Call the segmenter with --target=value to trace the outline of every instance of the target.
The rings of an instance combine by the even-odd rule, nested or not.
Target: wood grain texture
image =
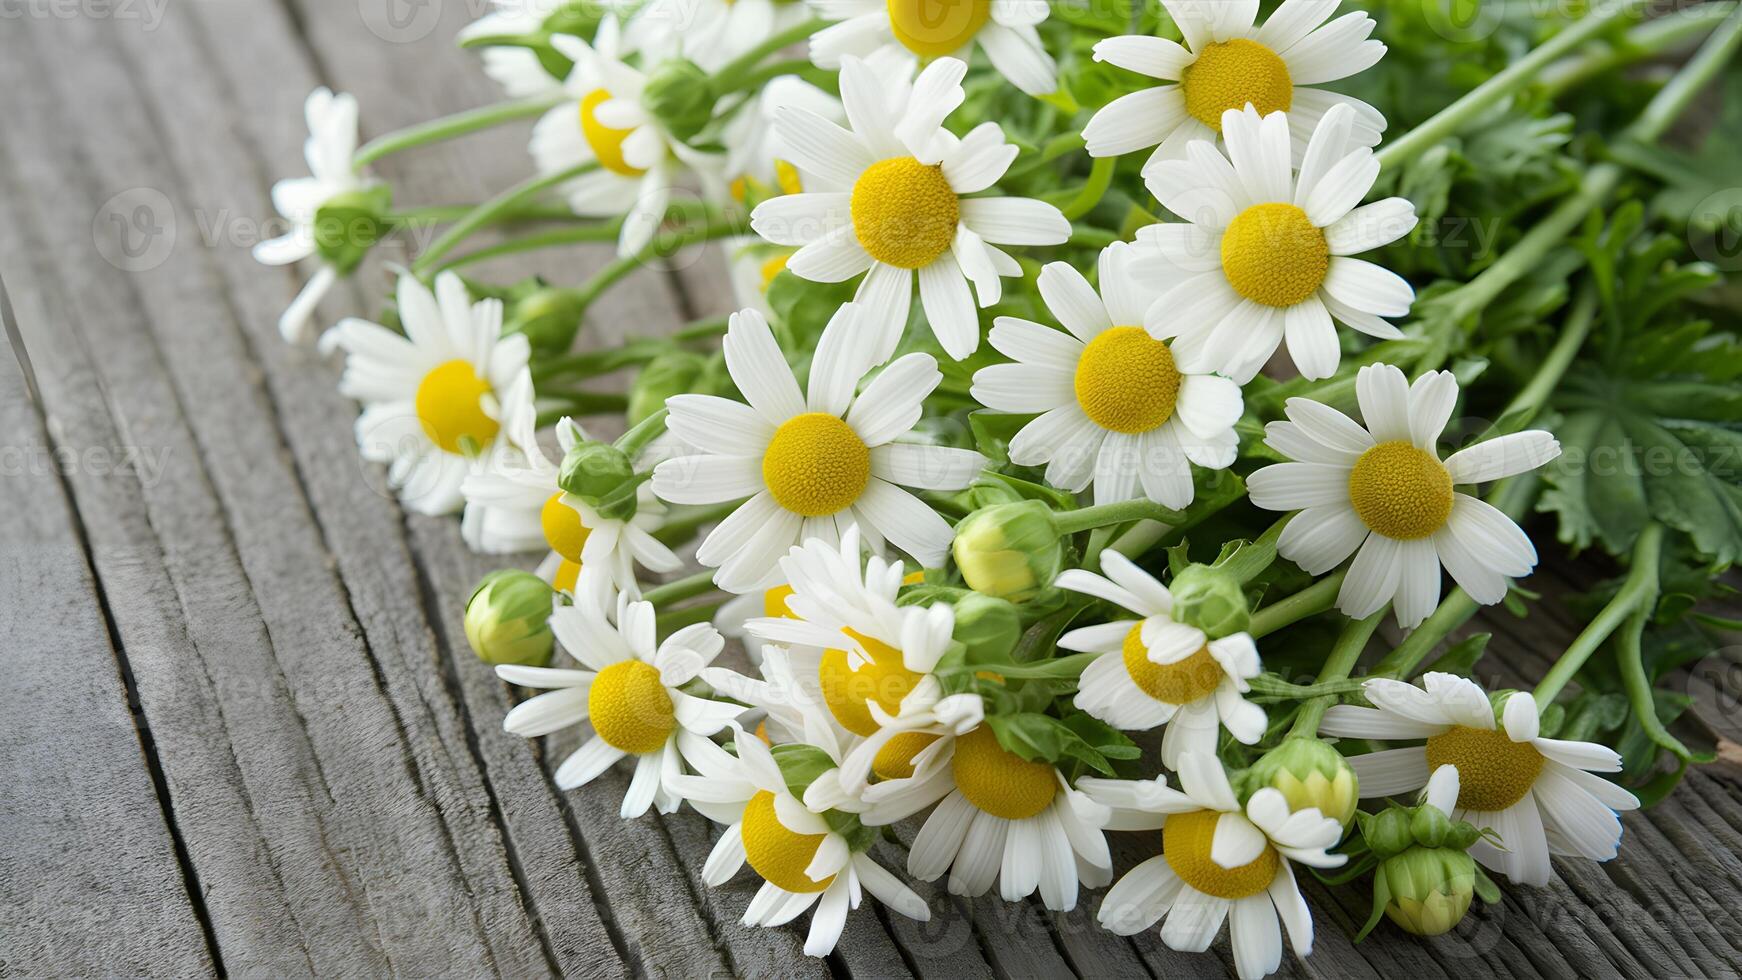
[[[334,392],[337,365],[280,342],[274,322],[303,273],[261,268],[249,256],[274,178],[301,174],[301,100],[318,83],[359,95],[365,136],[498,98],[451,35],[480,10],[459,2],[232,0],[165,5],[161,18],[27,18],[0,32],[0,227],[0,271],[11,285],[40,406],[13,361],[0,356],[0,424],[24,455],[66,449],[84,462],[61,471],[0,470],[9,506],[0,515],[1,760],[16,789],[0,801],[0,974],[444,975],[981,977],[1222,975],[1233,967],[1224,947],[1205,957],[1166,950],[1153,933],[1121,940],[1093,925],[1098,892],[1068,914],[920,885],[934,916],[919,924],[871,907],[854,915],[834,955],[804,958],[802,927],[748,931],[737,923],[754,889],[750,876],[709,891],[699,873],[718,831],[693,812],[620,821],[621,771],[573,793],[556,791],[548,774],[577,743],[576,732],[531,742],[503,733],[500,720],[519,696],[469,653],[459,624],[463,602],[480,573],[503,562],[467,551],[454,521],[406,517],[354,450],[353,406]],[[1548,889],[1516,890],[1439,941],[1413,940],[1386,926],[1359,946],[1348,940],[1367,910],[1359,892],[1307,886],[1320,929],[1315,957],[1283,972],[1316,976],[1725,976],[1742,969],[1742,771],[1722,764],[1699,771],[1663,806],[1631,817],[1620,860],[1564,866]],[[731,307],[719,254],[633,275],[589,313],[585,343],[607,344]],[[528,173],[524,124],[381,162],[401,205],[472,201]],[[1481,679],[1503,685],[1537,673],[1577,624],[1554,601],[1527,623],[1489,614],[1470,626],[1497,634]],[[325,304],[321,322],[374,309],[418,239],[391,242]],[[607,246],[564,249],[478,267],[501,279],[537,272],[575,282],[611,258]],[[1725,675],[1712,670],[1689,679],[1713,728],[1728,725]],[[1116,834],[1118,872],[1156,852],[1155,835]],[[1569,568],[1531,581],[1554,595],[1585,589],[1598,571]],[[875,853],[900,869],[906,850],[886,842]],[[133,466],[97,464],[120,451],[135,453]],[[167,250],[146,231],[174,227]]]

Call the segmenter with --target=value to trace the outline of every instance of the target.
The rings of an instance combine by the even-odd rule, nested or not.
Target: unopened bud
[[[577,444],[567,452],[559,471],[558,483],[563,489],[591,506],[601,517],[612,520],[626,520],[636,513],[637,488],[642,481],[625,452],[610,444],[597,441],[586,441]]]
[[[1358,778],[1345,757],[1332,746],[1316,738],[1290,737],[1262,757],[1250,768],[1255,790],[1268,785],[1282,792],[1292,810],[1315,808],[1347,827],[1354,816],[1358,800]]]
[[[695,136],[712,119],[715,97],[708,73],[687,59],[676,58],[666,60],[655,67],[647,81],[641,97],[642,106],[676,139],[686,142]]]
[[[633,427],[664,407],[667,399],[672,396],[696,390],[696,380],[706,368],[708,358],[693,352],[676,349],[653,358],[639,373],[630,387],[626,415],[628,425]]]
[[[1423,936],[1441,935],[1455,927],[1468,911],[1474,894],[1477,873],[1474,861],[1466,852],[1450,848],[1417,846],[1384,860],[1376,871],[1375,896],[1386,894],[1385,915],[1407,932]]]
[[[1021,616],[1010,601],[971,591],[955,603],[953,639],[962,644],[969,662],[987,662],[1007,659],[1022,636]]]
[[[554,638],[547,624],[552,610],[553,589],[536,575],[517,570],[499,570],[485,576],[468,601],[464,616],[464,628],[469,644],[478,657],[486,663],[544,666],[550,662]]]
[[[348,274],[353,271],[372,247],[389,229],[387,213],[391,205],[391,188],[385,184],[375,184],[370,186],[337,194],[323,202],[316,210],[313,228],[313,235],[317,251],[325,262],[342,274]]]
[[[534,351],[540,353],[561,353],[568,350],[579,328],[586,306],[573,291],[548,287],[534,291],[515,302],[509,311],[504,326],[504,334],[524,334]]]
[[[1212,640],[1248,630],[1251,619],[1250,608],[1242,584],[1236,576],[1224,570],[1201,564],[1193,564],[1180,571],[1168,586],[1173,600],[1171,616],[1174,620],[1200,629]]]
[[[1064,562],[1063,541],[1050,508],[1039,500],[1023,500],[986,506],[968,515],[957,526],[951,552],[968,585],[979,593],[1019,603],[1033,598],[1053,582]]]

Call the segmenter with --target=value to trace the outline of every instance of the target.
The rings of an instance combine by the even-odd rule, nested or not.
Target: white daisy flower
[[[1189,145],[1186,159],[1159,162],[1145,178],[1151,193],[1185,222],[1148,225],[1137,233],[1139,242],[1155,247],[1174,270],[1169,288],[1150,310],[1147,326],[1160,336],[1178,334],[1174,350],[1245,385],[1286,339],[1289,355],[1302,376],[1313,380],[1334,374],[1341,357],[1333,319],[1374,338],[1395,339],[1403,334],[1381,317],[1406,316],[1415,298],[1412,286],[1396,273],[1352,256],[1399,239],[1417,224],[1412,203],[1395,197],[1358,207],[1380,173],[1370,149],[1351,146],[1354,111],[1335,106],[1316,127],[1297,177],[1290,168],[1288,120],[1281,112],[1262,117],[1249,107],[1225,118],[1226,157],[1204,140]]]
[[[537,52],[523,45],[491,45],[478,48],[484,74],[500,85],[508,96],[515,98],[531,98],[557,95],[562,91],[563,80],[546,69]],[[458,32],[457,40],[462,43],[478,38],[530,35],[543,29],[547,18],[565,5],[563,0],[490,0],[491,10]]]
[[[1281,791],[1271,788],[1259,789],[1242,808],[1216,755],[1191,753],[1179,760],[1181,791],[1167,788],[1164,776],[1146,782],[1087,778],[1078,782],[1092,798],[1112,809],[1109,830],[1162,830],[1162,853],[1134,867],[1109,890],[1100,904],[1099,922],[1120,936],[1140,933],[1165,917],[1159,936],[1172,950],[1205,952],[1227,922],[1238,975],[1244,980],[1265,976],[1279,969],[1283,950],[1280,920],[1298,957],[1310,955],[1314,932],[1310,912],[1294,878],[1293,863],[1331,869],[1345,864],[1346,856],[1326,853],[1342,839],[1342,825],[1313,807],[1292,812]]]
[[[773,78],[725,126],[722,137],[727,148],[725,170],[729,180],[728,189],[733,199],[741,204],[780,194],[798,194],[805,190],[804,174],[789,160],[791,155],[774,121],[781,108],[787,106],[798,107],[838,125],[846,119],[840,100],[799,77],[788,75]]]
[[[1351,97],[1310,87],[1357,74],[1380,61],[1387,46],[1369,38],[1376,25],[1364,12],[1352,12],[1326,25],[1339,0],[1285,0],[1262,26],[1256,26],[1258,0],[1161,0],[1185,39],[1183,44],[1154,36],[1120,36],[1100,40],[1094,47],[1095,59],[1168,83],[1120,97],[1099,110],[1082,131],[1090,154],[1097,157],[1120,155],[1155,146],[1147,168],[1163,160],[1184,158],[1189,142],[1224,137],[1224,113],[1252,106],[1262,115],[1286,111],[1294,162],[1301,162],[1315,126],[1334,106],[1348,106],[1355,115],[1349,138],[1362,148],[1378,145],[1387,122],[1376,108]]]
[[[675,158],[693,166],[705,158],[666,132],[640,102],[647,77],[620,59],[626,54],[615,18],[608,15],[600,24],[592,44],[566,34],[551,35],[551,45],[575,63],[563,87],[571,98],[550,110],[535,124],[529,148],[540,174],[555,174],[595,160],[599,167],[562,185],[570,207],[580,216],[624,217],[618,245],[620,255],[636,255],[651,241],[670,204]]]
[[[878,339],[856,321],[857,307],[845,303],[822,332],[804,396],[762,315],[748,309],[733,315],[723,344],[727,369],[749,405],[716,396],[682,394],[668,400],[670,430],[699,453],[664,461],[654,469],[653,486],[659,497],[676,504],[711,504],[749,498],[707,536],[696,553],[700,563],[717,568],[716,584],[730,592],[748,592],[777,583],[776,562],[799,541],[816,537],[833,544],[855,522],[875,547],[886,539],[928,567],[940,563],[954,533],[948,523],[926,504],[897,485],[955,491],[969,485],[985,463],[975,451],[897,441],[920,419],[922,402],[942,379],[933,357],[923,353],[907,354],[887,366],[859,394],[858,383],[877,361],[872,348]]]
[[[1019,264],[995,245],[1057,245],[1069,239],[1071,224],[1055,206],[1036,200],[1011,197],[963,197],[989,188],[1003,175],[1017,154],[995,122],[985,122],[960,140],[941,127],[944,117],[963,102],[963,62],[944,57],[928,66],[909,88],[902,75],[880,75],[854,57],[841,65],[841,93],[851,131],[793,105],[778,110],[775,124],[797,167],[815,182],[804,193],[765,200],[752,211],[751,226],[766,239],[780,245],[801,246],[786,268],[811,281],[841,282],[864,273],[855,300],[875,322],[877,361],[891,357],[906,325],[915,276],[928,323],[944,350],[956,360],[978,348],[980,329],[974,294],[983,308],[999,301],[1002,276],[1020,276]]]
[[[1350,757],[1364,798],[1408,793],[1428,784],[1430,774],[1447,765],[1456,767],[1458,791],[1451,817],[1497,833],[1500,843],[1479,839],[1469,850],[1475,860],[1521,884],[1540,886],[1549,882],[1551,854],[1605,861],[1615,858],[1623,828],[1616,812],[1639,807],[1636,796],[1594,773],[1621,771],[1622,759],[1614,750],[1601,744],[1539,737],[1539,709],[1529,693],[1510,693],[1498,707],[1475,681],[1446,673],[1424,674],[1423,686],[1377,677],[1364,682],[1363,694],[1374,707],[1332,706],[1319,726],[1322,734],[1377,739],[1425,739],[1425,744]]]
[[[929,882],[949,871],[948,890],[956,895],[979,896],[997,882],[1004,900],[1015,902],[1038,890],[1047,909],[1065,912],[1075,907],[1080,884],[1098,888],[1111,880],[1112,861],[1102,829],[1107,809],[1069,785],[1054,764],[1028,761],[1000,746],[990,723],[955,738],[948,765],[953,787],[926,819],[914,840],[907,865],[911,876]]]
[[[505,422],[511,449],[469,474],[460,487],[466,503],[461,535],[475,552],[498,554],[549,549],[537,574],[563,591],[572,593],[582,564],[604,570],[616,589],[637,597],[640,593],[634,569],[637,564],[653,572],[673,572],[682,566],[681,560],[651,533],[660,526],[665,509],[645,483],[638,490],[636,512],[627,520],[605,518],[584,501],[566,492],[559,486],[560,461],[547,458],[536,437],[536,405],[529,399],[518,401]],[[578,424],[565,417],[555,426],[558,445],[564,455],[588,436]]]
[[[681,57],[712,73],[773,35],[797,25],[807,16],[803,6],[790,0],[652,0],[641,5],[625,25],[625,35],[632,39],[634,49],[646,53],[646,63]]]
[[[655,805],[661,813],[674,812],[682,802],[670,781],[682,772],[683,759],[718,748],[707,738],[741,715],[743,706],[695,697],[680,690],[720,653],[725,641],[709,624],[694,624],[677,631],[657,644],[653,604],[619,595],[614,623],[594,597],[598,590],[581,587],[575,605],[556,608],[550,619],[551,630],[564,650],[586,669],[558,669],[499,664],[498,677],[510,683],[547,691],[512,708],[503,719],[505,732],[534,738],[587,720],[595,733],[554,772],[555,783],[564,790],[586,785],[622,757],[636,756],[635,770],[619,813],[633,819]],[[602,578],[588,570],[582,579]]]
[[[1009,457],[1017,465],[1045,465],[1047,483],[1077,493],[1093,482],[1095,503],[1106,503],[1146,496],[1170,508],[1184,509],[1194,497],[1191,463],[1213,469],[1227,468],[1237,456],[1238,440],[1234,427],[1244,409],[1238,386],[1226,378],[1182,370],[1168,344],[1140,326],[1155,295],[1133,273],[1139,250],[1125,243],[1114,243],[1100,254],[1100,293],[1068,262],[1049,263],[1037,278],[1041,296],[1066,333],[1017,317],[998,317],[989,338],[993,347],[1017,362],[984,367],[974,375],[973,397],[998,412],[1041,413],[1010,441]]]
[[[1103,599],[1142,617],[1074,629],[1058,639],[1059,648],[1101,655],[1083,671],[1074,703],[1078,708],[1120,730],[1143,731],[1166,725],[1161,748],[1162,764],[1174,770],[1185,753],[1216,752],[1220,728],[1226,728],[1241,744],[1256,744],[1266,731],[1267,719],[1264,709],[1242,698],[1261,668],[1254,640],[1244,631],[1210,641],[1202,631],[1171,619],[1172,598],[1168,588],[1121,553],[1107,549],[1101,557],[1106,578],[1083,569],[1067,569],[1054,581],[1056,586]]]
[[[509,444],[504,422],[520,403],[533,399],[528,367],[529,345],[525,335],[502,335],[502,302],[492,298],[472,303],[460,276],[448,271],[437,278],[434,295],[412,274],[401,275],[395,300],[403,334],[358,318],[347,318],[321,336],[320,349],[342,348],[348,353],[339,391],[364,405],[354,428],[363,458],[388,465],[388,480],[408,508],[422,514],[446,514],[463,506],[462,484],[474,469]]]
[[[1353,619],[1371,615],[1391,601],[1399,625],[1409,629],[1424,620],[1439,602],[1441,564],[1472,599],[1487,605],[1503,600],[1508,578],[1529,575],[1538,557],[1530,539],[1510,518],[1475,496],[1454,491],[1454,485],[1484,483],[1532,470],[1559,456],[1561,446],[1550,433],[1536,429],[1502,436],[1467,447],[1440,461],[1436,445],[1456,405],[1459,387],[1451,372],[1429,372],[1410,385],[1398,367],[1374,363],[1357,373],[1357,396],[1366,428],[1326,405],[1303,398],[1289,399],[1284,408],[1289,420],[1268,423],[1265,443],[1293,461],[1264,467],[1247,479],[1251,502],[1264,509],[1302,512],[1289,522],[1278,542],[1278,552],[1312,575],[1323,575],[1360,549],[1339,591],[1338,608]]]
[[[864,851],[855,851],[825,817],[806,808],[789,790],[782,772],[765,743],[735,727],[736,758],[717,746],[693,759],[699,775],[674,780],[697,809],[727,827],[704,864],[703,881],[712,887],[726,883],[747,863],[764,881],[742,918],[743,925],[772,927],[782,925],[815,906],[804,950],[810,956],[827,956],[839,941],[849,909],[857,908],[866,890],[892,910],[920,922],[929,919],[929,908],[921,898]]]
[[[256,261],[269,265],[287,265],[317,254],[316,219],[320,207],[334,197],[379,186],[379,182],[360,176],[351,163],[358,146],[358,106],[354,96],[319,87],[310,93],[303,109],[310,134],[303,148],[311,177],[280,179],[270,191],[275,209],[291,226],[287,234],[255,244],[251,252]],[[287,342],[301,342],[316,308],[338,278],[340,270],[324,261],[280,317],[279,330]]]
[[[873,58],[911,66],[918,60],[952,57],[967,63],[975,46],[981,49],[994,69],[1018,89],[1034,97],[1048,96],[1058,90],[1057,65],[1042,45],[1037,26],[1048,17],[1049,5],[1041,0],[973,0],[967,3],[940,3],[935,0],[806,0],[818,17],[840,22],[812,36],[809,50],[814,64],[827,69],[839,69],[849,57]]]

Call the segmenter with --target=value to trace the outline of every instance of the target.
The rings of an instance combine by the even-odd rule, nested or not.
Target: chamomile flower
[[[1107,810],[1070,786],[1053,763],[1025,760],[1001,745],[989,723],[955,738],[948,768],[954,786],[928,816],[914,840],[907,865],[911,876],[929,882],[949,872],[948,889],[953,895],[980,896],[996,882],[1005,901],[1017,901],[1038,890],[1047,909],[1067,911],[1075,907],[1080,883],[1095,888],[1111,881],[1111,858],[1102,829]]]
[[[1623,828],[1616,813],[1640,806],[1633,794],[1595,773],[1619,772],[1623,760],[1613,749],[1596,743],[1540,737],[1538,705],[1528,693],[1511,693],[1497,706],[1475,682],[1452,674],[1429,672],[1420,686],[1378,677],[1364,682],[1363,694],[1374,707],[1332,706],[1319,728],[1323,734],[1376,739],[1426,739],[1422,745],[1349,757],[1364,797],[1399,795],[1428,785],[1430,774],[1447,765],[1456,767],[1458,791],[1451,817],[1497,833],[1499,845],[1485,839],[1471,845],[1470,854],[1479,862],[1521,884],[1544,886],[1550,877],[1550,854],[1604,861],[1615,858]]]
[[[536,405],[529,398],[516,402],[505,423],[511,449],[470,473],[460,487],[467,504],[461,526],[463,539],[474,551],[497,554],[549,549],[538,569],[539,576],[563,591],[572,593],[581,565],[603,569],[617,590],[636,596],[640,595],[634,567],[638,564],[652,572],[671,572],[681,567],[681,559],[650,533],[659,527],[665,509],[645,483],[641,486],[634,515],[627,519],[606,518],[581,499],[565,492],[557,482],[561,463],[546,456],[536,437]],[[555,426],[558,445],[564,454],[588,437],[578,424],[565,417]]]
[[[1000,411],[1041,414],[1022,428],[1010,442],[1009,457],[1016,465],[1046,465],[1046,482],[1074,493],[1093,483],[1096,504],[1145,496],[1171,508],[1184,509],[1195,496],[1190,464],[1221,470],[1235,461],[1238,440],[1233,427],[1243,411],[1239,387],[1226,378],[1182,369],[1168,343],[1151,335],[1141,324],[1155,296],[1133,272],[1139,249],[1117,242],[1102,252],[1099,264],[1100,293],[1068,262],[1049,263],[1037,279],[1042,298],[1068,333],[1015,317],[998,317],[990,336],[992,346],[1017,362],[984,367],[975,374],[972,395],[987,407]]]
[[[411,273],[400,276],[396,303],[404,335],[359,318],[347,318],[321,336],[321,349],[343,348],[348,353],[339,391],[364,405],[354,428],[363,458],[388,465],[387,478],[407,508],[422,514],[448,514],[463,506],[462,483],[476,467],[509,444],[504,422],[518,403],[533,399],[528,369],[529,345],[525,335],[502,336],[502,302],[492,298],[472,303],[459,276],[449,271],[438,277],[434,294]]]
[[[1269,975],[1280,967],[1283,948],[1281,922],[1298,957],[1310,955],[1313,938],[1311,915],[1294,877],[1294,862],[1320,868],[1341,867],[1347,857],[1327,853],[1342,837],[1341,823],[1311,808],[1291,812],[1281,791],[1269,787],[1256,791],[1242,807],[1214,753],[1189,753],[1179,760],[1180,791],[1168,788],[1164,776],[1147,782],[1086,778],[1078,782],[1086,793],[1112,810],[1109,830],[1161,830],[1162,853],[1137,865],[1108,890],[1099,907],[1099,923],[1118,935],[1134,935],[1164,919],[1159,937],[1169,948],[1189,952],[1205,952],[1227,922],[1238,975],[1244,980]]]
[[[833,543],[855,522],[874,545],[886,539],[928,567],[940,563],[953,535],[949,523],[902,486],[955,491],[969,484],[985,463],[975,451],[897,441],[919,421],[922,401],[942,379],[933,357],[924,353],[907,354],[887,366],[858,393],[858,383],[875,363],[875,335],[859,326],[855,304],[844,304],[822,332],[804,396],[764,318],[750,309],[733,314],[723,346],[728,371],[749,404],[714,396],[687,394],[668,399],[670,429],[697,453],[664,461],[655,468],[652,486],[660,497],[672,503],[710,504],[750,498],[712,531],[697,550],[699,562],[717,568],[716,583],[725,590],[743,593],[777,584],[776,562],[796,543],[814,537]]]
[[[815,907],[804,950],[808,956],[826,956],[833,950],[843,930],[848,912],[859,905],[865,891],[891,909],[921,922],[929,918],[929,909],[923,900],[863,850],[856,851],[823,815],[811,811],[791,793],[781,769],[765,743],[735,727],[735,758],[719,746],[694,758],[698,775],[673,780],[697,809],[727,827],[704,864],[703,881],[711,887],[726,883],[747,863],[764,881],[742,918],[743,925],[772,927],[782,925]]]
[[[1533,430],[1487,439],[1440,460],[1436,444],[1455,408],[1459,385],[1449,372],[1429,372],[1410,385],[1398,367],[1374,363],[1359,370],[1356,391],[1366,428],[1334,409],[1304,398],[1289,399],[1284,408],[1289,420],[1267,424],[1266,444],[1293,461],[1265,467],[1250,475],[1248,487],[1253,504],[1270,510],[1299,510],[1278,540],[1278,552],[1312,575],[1323,575],[1360,549],[1338,593],[1338,608],[1353,618],[1365,618],[1392,601],[1398,624],[1408,629],[1423,621],[1439,601],[1441,564],[1472,599],[1490,605],[1505,598],[1509,577],[1529,575],[1538,558],[1533,544],[1510,518],[1475,496],[1453,491],[1455,485],[1482,483],[1529,471],[1559,456],[1560,445],[1547,431]]]
[[[676,631],[661,643],[656,642],[655,611],[651,604],[619,595],[614,620],[595,598],[601,590],[581,586],[575,604],[554,610],[549,624],[560,645],[586,669],[557,669],[499,664],[497,675],[507,682],[547,691],[516,706],[504,716],[503,729],[512,734],[535,738],[587,720],[595,734],[557,768],[554,777],[559,788],[570,789],[587,784],[621,758],[635,756],[635,769],[620,810],[624,819],[639,816],[655,805],[661,813],[674,812],[682,802],[669,780],[681,772],[685,755],[714,745],[706,739],[743,713],[740,705],[694,697],[679,690],[723,650],[724,640],[709,624],[695,624]],[[581,578],[600,578],[589,570]]]
[[[1225,136],[1224,113],[1252,106],[1262,115],[1286,111],[1293,161],[1301,161],[1315,126],[1334,106],[1348,106],[1356,116],[1349,137],[1357,146],[1370,147],[1378,143],[1387,123],[1379,111],[1355,98],[1310,87],[1356,74],[1378,62],[1387,50],[1383,43],[1369,38],[1376,24],[1363,12],[1351,12],[1326,25],[1339,0],[1285,0],[1262,26],[1255,25],[1259,5],[1253,0],[1161,0],[1182,34],[1184,44],[1153,36],[1120,36],[1100,40],[1094,47],[1095,59],[1166,82],[1116,99],[1098,111],[1082,131],[1091,156],[1114,156],[1156,146],[1148,165],[1185,156],[1188,143]]]
[[[560,94],[564,79],[552,75],[541,60],[537,51],[522,45],[484,45],[478,49],[484,73],[501,86],[506,94],[513,98],[533,98]],[[460,31],[456,39],[462,43],[476,39],[518,36],[532,34],[544,28],[548,18],[563,6],[562,0],[490,0],[490,10]]]
[[[1261,117],[1251,107],[1226,115],[1227,157],[1202,140],[1189,145],[1186,159],[1159,162],[1145,178],[1152,194],[1185,222],[1150,225],[1138,232],[1139,242],[1156,248],[1174,271],[1169,288],[1151,308],[1147,326],[1158,335],[1178,334],[1174,350],[1245,385],[1286,339],[1289,355],[1302,376],[1313,380],[1334,374],[1341,357],[1333,319],[1370,336],[1394,340],[1402,334],[1382,317],[1407,315],[1415,297],[1412,287],[1396,273],[1352,256],[1401,238],[1417,223],[1412,203],[1397,197],[1358,207],[1380,171],[1370,149],[1350,145],[1354,111],[1335,106],[1316,127],[1297,177],[1290,168],[1287,119],[1281,112]]]
[[[810,47],[812,61],[821,68],[839,69],[848,57],[887,59],[905,64],[949,56],[968,62],[974,47],[980,48],[994,69],[1019,90],[1038,98],[1058,90],[1057,66],[1042,44],[1036,25],[1048,18],[1049,5],[1039,0],[971,0],[965,3],[940,3],[936,0],[806,0],[818,16],[840,22],[813,34]]]
[[[840,100],[799,77],[788,75],[771,79],[751,102],[727,123],[722,136],[727,148],[725,171],[729,180],[728,189],[734,201],[746,204],[781,194],[800,194],[805,188],[804,176],[793,162],[774,120],[783,106],[799,107],[838,125],[846,119]]]
[[[625,25],[625,35],[633,40],[635,49],[646,53],[649,61],[681,57],[712,73],[769,37],[803,21],[806,15],[802,5],[792,0],[654,0],[641,4]]]
[[[267,265],[287,265],[317,254],[316,222],[319,209],[334,198],[379,186],[377,182],[360,175],[351,163],[358,145],[358,106],[354,96],[319,87],[305,99],[304,112],[309,132],[303,151],[311,176],[280,180],[274,184],[271,194],[275,210],[290,223],[290,229],[282,236],[257,243],[251,251],[255,260]],[[324,258],[320,266],[280,317],[279,329],[286,341],[296,343],[303,339],[316,308],[343,271]]]
[[[1019,276],[1021,267],[996,245],[1055,245],[1070,237],[1070,223],[1055,206],[1023,197],[963,197],[987,189],[1003,175],[1017,154],[995,122],[985,122],[960,140],[942,128],[942,119],[963,102],[964,63],[949,57],[932,62],[909,87],[902,75],[880,75],[854,57],[842,62],[841,93],[851,131],[796,106],[779,109],[775,125],[799,169],[815,182],[800,193],[769,199],[752,211],[751,227],[772,243],[800,247],[786,265],[793,274],[817,282],[841,282],[863,274],[855,299],[868,318],[865,328],[877,334],[876,361],[891,357],[906,326],[916,277],[927,321],[943,349],[955,360],[968,356],[979,346],[980,328],[975,302],[988,307],[1001,297],[1001,276]]]
[[[1174,770],[1185,753],[1215,752],[1222,727],[1243,744],[1255,744],[1264,734],[1268,718],[1262,708],[1242,698],[1261,669],[1254,639],[1242,632],[1210,641],[1202,631],[1171,619],[1173,600],[1168,588],[1125,556],[1109,549],[1101,555],[1105,577],[1083,569],[1065,570],[1055,582],[1056,586],[1104,599],[1141,617],[1074,629],[1057,642],[1062,649],[1101,654],[1082,672],[1074,705],[1116,728],[1141,732],[1166,724],[1161,749],[1162,764]]]

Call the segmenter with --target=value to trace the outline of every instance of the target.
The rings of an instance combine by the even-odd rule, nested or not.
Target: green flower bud
[[[534,291],[514,302],[505,319],[504,334],[524,333],[535,353],[559,354],[568,351],[579,328],[586,305],[572,291],[546,287]]]
[[[313,235],[317,250],[323,260],[342,274],[348,274],[354,270],[370,249],[390,229],[387,213],[391,203],[392,189],[384,183],[334,195],[317,208],[313,226]]]
[[[1375,896],[1385,896],[1385,914],[1401,928],[1416,935],[1435,936],[1449,932],[1468,912],[1474,893],[1477,873],[1473,859],[1464,851],[1441,847],[1417,846],[1383,860],[1376,873]]]
[[[1375,854],[1383,858],[1398,854],[1416,845],[1410,825],[1411,812],[1402,808],[1388,807],[1364,823],[1364,839]]]
[[[636,489],[642,481],[626,454],[611,444],[590,440],[576,444],[565,457],[558,474],[558,486],[589,504],[604,518],[621,520],[635,514]]]
[[[1226,571],[1205,565],[1193,564],[1180,571],[1168,586],[1173,598],[1172,619],[1202,629],[1209,638],[1214,639],[1245,631],[1250,627],[1251,615],[1244,589],[1238,578]]]
[[[1411,832],[1418,844],[1426,847],[1437,848],[1446,844],[1453,828],[1450,818],[1435,806],[1424,805],[1415,808],[1415,812],[1411,820]]]
[[[954,604],[955,625],[952,637],[965,647],[969,662],[983,662],[1007,659],[1021,637],[1023,629],[1020,614],[1010,601],[970,591]]]
[[[968,585],[980,593],[1018,603],[1034,598],[1056,578],[1064,562],[1064,544],[1050,508],[1039,500],[1023,500],[984,507],[968,515],[957,526],[951,552]]]
[[[536,576],[519,570],[506,569],[493,572],[483,578],[468,601],[464,616],[464,628],[469,644],[478,657],[486,663],[544,666],[550,662],[553,648],[553,637],[548,625],[554,593],[552,587]]]
[[[1353,769],[1341,753],[1330,745],[1316,738],[1291,737],[1264,755],[1250,769],[1253,789],[1269,786],[1281,791],[1292,810],[1317,808],[1326,816],[1336,819],[1346,828],[1353,819],[1358,804],[1358,779]]]
[[[695,136],[712,118],[715,96],[708,73],[686,58],[667,59],[654,68],[646,83],[641,100],[643,107],[660,122],[673,137],[686,142]]]
[[[628,425],[632,427],[664,407],[666,400],[671,396],[696,390],[696,381],[706,368],[707,358],[697,353],[681,350],[674,350],[656,357],[641,370],[630,387],[626,414]]]

